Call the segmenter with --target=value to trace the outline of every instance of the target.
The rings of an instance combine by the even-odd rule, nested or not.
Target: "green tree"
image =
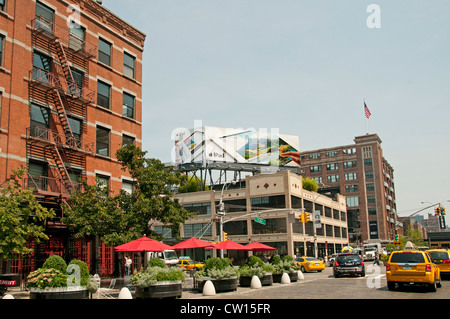
[[[49,210],[41,205],[33,194],[33,190],[23,189],[18,180],[22,179],[26,169],[20,169],[13,172],[15,176],[15,180],[6,182],[0,192],[0,259],[12,259],[23,256],[32,252],[32,249],[26,247],[26,243],[30,238],[34,238],[36,243],[49,239],[45,232],[44,222],[48,219],[52,218],[56,215],[52,209]]]
[[[317,183],[315,179],[307,178],[309,177],[304,177],[302,183],[303,185],[303,189],[310,191],[316,192],[318,191],[318,187]]]
[[[133,145],[127,145],[117,151],[116,155],[118,159],[122,164],[122,169],[129,172],[133,179],[134,190],[132,194],[126,194],[126,201],[122,201],[122,206],[128,214],[130,224],[142,233],[148,234],[159,239],[159,235],[153,233],[151,221],[158,221],[171,228],[175,237],[180,238],[179,233],[180,225],[196,214],[186,210],[179,204],[178,200],[173,199],[173,194],[169,187],[175,185],[181,188],[185,186],[187,178],[171,168],[166,168],[162,162],[156,159],[145,157],[146,152]]]
[[[76,191],[70,197],[71,205],[65,207],[65,216],[64,221],[74,233],[76,237],[81,238],[88,236],[98,236],[101,241],[107,245],[114,246],[136,239],[145,234],[149,237],[161,239],[152,229],[153,221],[160,221],[166,226],[172,228],[174,235],[179,238],[179,229],[181,224],[194,214],[183,208],[173,197],[169,185],[183,186],[186,181],[185,177],[169,168],[165,168],[159,160],[145,158],[146,153],[133,145],[127,145],[117,151],[116,155],[118,160],[122,163],[122,169],[129,172],[133,179],[133,190],[131,194],[123,191],[113,196],[106,187],[99,184],[91,186],[84,182],[82,191]]]

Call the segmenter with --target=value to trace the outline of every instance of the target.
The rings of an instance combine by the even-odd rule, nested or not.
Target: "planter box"
[[[261,285],[264,286],[269,286],[273,284],[273,277],[272,273],[267,273],[269,274],[265,274],[261,279],[260,277]],[[251,283],[252,277],[248,276],[240,276],[239,281],[239,285],[242,287],[250,287],[251,285]]]
[[[86,288],[65,290],[63,289],[49,289],[48,291],[40,289],[33,289],[33,287],[30,291],[30,299],[38,299],[42,300],[46,299],[50,300],[55,299],[89,299],[89,293]]]
[[[235,291],[237,290],[238,280],[237,278],[217,279],[213,279],[205,278],[204,280],[197,283],[197,290],[202,293],[205,283],[209,280],[211,280],[215,288],[216,292],[231,291]]]
[[[288,274],[290,278],[291,282],[296,282],[298,279],[298,275],[297,271],[295,271],[293,272]],[[281,283],[282,274],[273,274],[273,282],[277,283]]]
[[[177,282],[175,283],[171,283],[157,284],[146,287],[135,286],[135,299],[149,299],[154,298],[152,299],[171,298],[181,298],[182,294],[182,284]]]

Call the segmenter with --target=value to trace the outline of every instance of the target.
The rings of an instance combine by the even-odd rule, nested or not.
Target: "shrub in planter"
[[[70,265],[78,265],[80,269],[80,285],[83,286],[87,286],[89,279],[90,276],[89,271],[87,264],[83,261],[74,259],[69,264],[68,268],[70,268]],[[75,277],[73,280],[73,283],[75,283]],[[72,274],[74,271],[75,270],[72,270]]]
[[[148,263],[147,267],[157,267],[164,268],[165,266],[165,264],[163,260],[159,258],[151,258]]]
[[[238,274],[237,270],[233,267],[230,259],[226,258],[220,259],[222,258],[213,257],[206,260],[204,268],[198,271],[193,275],[198,285],[197,289],[202,291],[204,283],[208,280],[212,280],[215,286],[216,291],[231,290],[237,290],[237,282]]]
[[[30,296],[31,299],[62,299],[85,298],[89,295],[86,286],[89,279],[89,272],[87,266],[84,262],[78,260],[74,260],[68,265],[76,265],[80,268],[80,272],[74,274],[74,270],[69,270],[72,273],[68,273],[68,268],[66,262],[59,256],[53,255],[46,260],[42,268],[37,269],[29,274],[27,280],[27,287],[31,289]],[[73,277],[72,283],[76,283],[79,274],[80,284],[78,285],[68,287],[68,279]]]
[[[269,263],[264,263],[259,257],[255,256],[251,256],[246,264],[242,265],[239,270],[239,277],[240,285],[248,287],[251,285],[251,280],[253,276],[257,276],[261,281],[261,285],[271,285],[273,282],[272,273],[274,270],[274,266]]]
[[[50,269],[51,268],[56,269],[63,273],[65,273],[67,270],[67,264],[63,258],[58,255],[53,255],[49,257],[48,257],[44,263],[42,267],[42,268],[46,269]]]
[[[131,276],[131,283],[135,286],[136,292],[136,298],[154,298],[177,297],[181,297],[182,289],[181,283],[185,280],[185,274],[181,268],[177,267],[162,267],[149,265],[146,270],[136,273]]]

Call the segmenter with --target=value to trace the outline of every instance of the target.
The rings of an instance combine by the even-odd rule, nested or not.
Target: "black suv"
[[[357,275],[365,276],[365,267],[362,259],[360,255],[356,254],[348,253],[340,254],[336,257],[333,267],[333,275],[337,278],[344,274]]]

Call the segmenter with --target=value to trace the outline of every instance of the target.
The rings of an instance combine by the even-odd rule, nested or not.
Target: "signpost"
[[[313,214],[314,228],[321,228],[322,226],[321,221],[320,210],[315,210]]]
[[[260,224],[265,225],[266,225],[266,220],[258,217],[254,217],[254,221]]]

